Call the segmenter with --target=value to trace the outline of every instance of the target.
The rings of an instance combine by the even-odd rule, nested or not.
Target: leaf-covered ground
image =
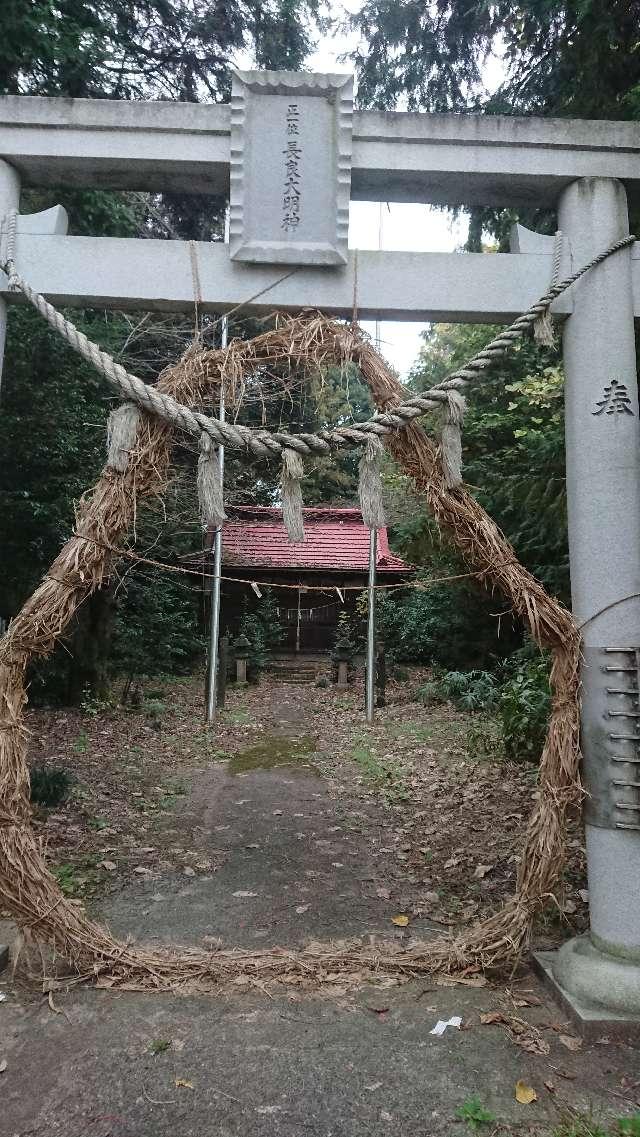
[[[30,763],[65,768],[74,778],[69,800],[53,809],[36,808],[34,822],[64,891],[80,904],[104,899],[137,879],[213,875],[234,852],[224,839],[203,840],[201,817],[195,808],[207,771],[224,771],[241,778],[256,768],[281,770],[291,764],[321,775],[322,831],[314,829],[294,839],[292,818],[287,818],[287,796],[280,803],[272,824],[283,831],[292,822],[292,859],[300,859],[303,844],[310,856],[341,832],[356,843],[350,856],[363,862],[361,878],[384,904],[384,921],[393,913],[440,927],[461,926],[498,906],[512,892],[527,818],[536,795],[535,768],[487,759],[482,737],[490,737],[494,725],[446,705],[426,709],[416,696],[424,675],[417,671],[403,684],[391,684],[387,708],[377,710],[374,727],[366,726],[358,684],[345,692],[311,685],[288,686],[266,676],[258,687],[229,691],[225,709],[208,731],[203,723],[201,677],[167,680],[149,690],[140,710],[90,705],[80,710],[34,710],[27,717],[31,733]],[[576,820],[569,834],[566,880],[538,928],[540,944],[566,937],[587,924],[582,836]],[[327,862],[322,889],[340,888],[340,858]],[[241,815],[233,820],[243,841]]]

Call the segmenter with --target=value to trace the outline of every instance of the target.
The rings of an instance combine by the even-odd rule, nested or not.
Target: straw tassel
[[[461,431],[466,403],[464,397],[454,390],[449,390],[447,394],[447,407],[446,416],[441,435],[441,459],[445,483],[448,488],[454,488],[462,483],[462,446]]]
[[[359,498],[364,525],[371,530],[385,528],[386,521],[383,498],[383,490],[380,472],[381,461],[384,453],[384,447],[379,437],[371,434],[367,442],[359,464]]]
[[[116,408],[110,413],[107,424],[107,466],[120,473],[125,473],[129,463],[129,454],[135,444],[137,432],[140,421],[140,413],[137,405],[132,402],[125,402]]]
[[[206,530],[212,526],[216,528],[220,527],[226,518],[224,508],[222,483],[220,473],[218,454],[209,435],[202,434],[200,440],[200,455],[198,460],[197,483],[198,497],[202,527]]]
[[[282,456],[281,492],[282,501],[283,519],[291,543],[303,543],[305,539],[303,522],[301,480],[304,474],[304,467],[301,457],[296,451],[289,449],[283,449]]]
[[[551,347],[555,346],[555,338],[553,322],[550,311],[550,307],[547,307],[543,313],[535,320],[533,327],[533,334],[535,342],[542,346]]]

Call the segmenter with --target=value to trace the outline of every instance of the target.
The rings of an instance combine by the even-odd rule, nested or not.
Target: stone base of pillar
[[[640,1040],[640,964],[602,953],[593,944],[589,936],[585,935],[568,941],[556,952],[539,952],[534,955],[534,963],[537,971],[582,1036],[589,1041],[604,1037]]]

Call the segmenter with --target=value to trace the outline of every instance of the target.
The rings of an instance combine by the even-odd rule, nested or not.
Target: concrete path
[[[201,857],[200,864],[218,866],[217,871],[186,877],[181,873],[160,870],[131,884],[100,907],[100,915],[117,934],[151,942],[201,943],[204,936],[220,937],[226,944],[243,946],[300,945],[311,939],[327,939],[371,933],[400,939],[407,935],[390,922],[397,909],[386,897],[384,866],[372,858],[372,823],[367,816],[330,796],[326,783],[313,766],[314,740],[308,733],[304,713],[304,688],[284,687],[272,700],[267,718],[269,734],[228,763],[218,763],[190,778],[190,793],[175,818],[175,842],[187,839]],[[422,936],[437,930],[424,919],[412,921],[412,934]]]
[[[595,1110],[608,1117],[628,1114],[640,1099],[639,1052],[623,1045],[593,1045],[574,1052],[561,1040],[574,1034],[530,974],[524,972],[506,988],[442,986],[435,979],[400,987],[383,984],[356,994],[244,993],[225,997],[159,996],[86,990],[55,996],[56,1014],[42,997],[0,981],[0,1065],[1,1137],[359,1137],[409,1133],[421,1137],[471,1132],[456,1114],[473,1097],[496,1119],[480,1131],[549,1134],[566,1109]],[[407,935],[390,923],[394,910],[381,875],[385,858],[374,859],[375,817],[332,795],[313,766],[314,742],[306,733],[303,689],[290,688],[271,705],[265,738],[229,763],[216,762],[196,774],[171,823],[168,839],[195,849],[208,870],[189,875],[162,867],[162,851],[152,876],[143,876],[103,902],[99,913],[116,932],[143,941],[201,943],[206,936],[249,947],[364,934]],[[516,1044],[503,1025],[482,1024],[481,1014],[507,1012],[531,1023],[548,1046],[549,1054],[532,1054]],[[539,1099],[526,1107],[515,1102],[514,1087],[519,1078],[535,1088]],[[436,1021],[461,1014],[464,1027],[437,1037],[430,1033]],[[427,921],[413,921],[413,934],[429,935]]]

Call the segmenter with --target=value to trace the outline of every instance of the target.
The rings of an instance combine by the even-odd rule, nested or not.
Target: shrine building
[[[257,601],[256,589],[262,592],[265,585],[274,583],[273,595],[283,629],[282,652],[299,655],[325,654],[334,646],[340,612],[354,612],[358,594],[367,589],[370,536],[359,509],[324,506],[305,508],[303,512],[305,539],[300,545],[289,541],[280,508],[255,506],[227,507],[228,519],[223,526],[222,595],[222,627],[234,630],[246,596]],[[377,584],[400,583],[411,578],[414,569],[389,549],[387,529],[378,530],[376,565]]]

